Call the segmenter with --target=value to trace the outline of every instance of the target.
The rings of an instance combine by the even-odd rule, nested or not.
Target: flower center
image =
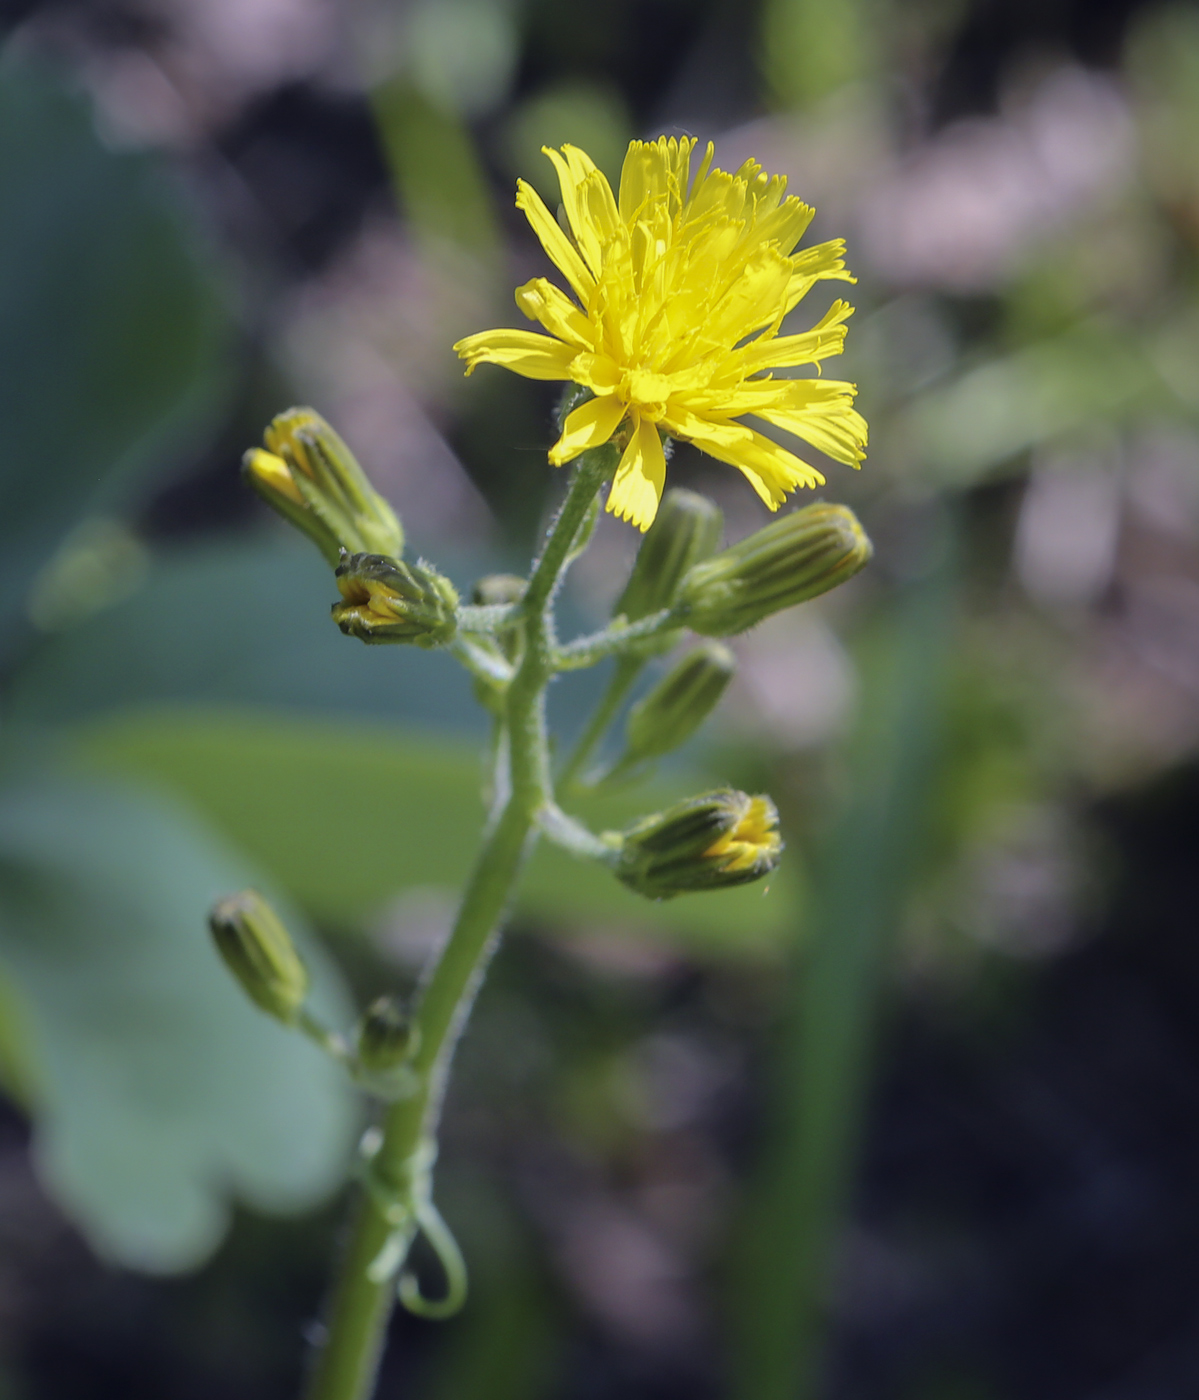
[[[654,423],[664,417],[671,388],[670,380],[665,376],[648,370],[634,369],[622,373],[619,392],[621,398],[626,402],[637,407],[643,417]]]

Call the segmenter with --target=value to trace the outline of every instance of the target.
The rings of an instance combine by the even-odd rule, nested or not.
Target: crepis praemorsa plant
[[[839,300],[810,331],[780,335],[783,319],[819,279],[850,281],[840,240],[793,251],[814,212],[751,161],[733,175],[712,167],[712,147],[691,175],[692,140],[662,140],[630,145],[617,195],[582,150],[547,151],[559,174],[566,227],[561,227],[529,184],[519,181],[517,201],[574,296],[541,277],[516,290],[517,305],[544,330],[495,330],[468,337],[455,347],[470,371],[485,362],[565,385],[551,462],[572,465],[569,487],[528,575],[482,577],[467,604],[433,564],[405,559],[402,526],[335,431],[309,408],[283,412],[244,459],[245,478],[277,511],[312,538],[331,567],[340,597],[332,616],[343,632],[370,644],[444,649],[466,666],[492,719],[488,813],[481,845],[450,937],[409,1007],[381,997],[347,1034],[322,1026],[306,1006],[308,976],[283,925],[261,896],[250,890],[221,901],[210,917],[217,948],[247,993],[264,1011],[316,1040],[379,1106],[360,1149],[363,1190],[309,1382],[309,1400],[362,1400],[371,1394],[392,1301],[426,1317],[447,1317],[462,1306],[468,1289],[465,1263],[431,1196],[438,1124],[452,1058],[524,862],[541,836],[603,866],[640,896],[661,899],[756,881],[776,867],[783,849],[772,799],[725,788],[697,795],[615,832],[594,833],[569,812],[576,796],[644,765],[681,745],[712,711],[733,673],[734,659],[720,640],[836,586],[865,566],[872,547],[849,508],[820,503],[789,513],[724,550],[719,508],[699,494],[664,487],[670,441],[683,439],[740,470],[772,511],[797,487],[824,483],[817,470],[742,420],[747,414],[807,440],[833,459],[857,467],[867,438],[850,383],[773,372],[818,363],[841,350],[850,306]],[[645,535],[608,626],[564,643],[557,635],[554,603],[570,565],[586,550],[602,505]],[[578,743],[555,769],[547,727],[546,690],[554,676],[614,659],[609,683]],[[603,770],[592,759],[648,661],[673,649],[689,631],[702,638],[627,712],[623,754]],[[406,1262],[416,1235],[423,1234],[442,1267],[441,1291],[430,1298]]]

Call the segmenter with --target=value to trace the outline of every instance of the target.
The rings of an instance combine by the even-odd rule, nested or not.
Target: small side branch
[[[616,623],[600,631],[583,637],[556,649],[552,661],[553,669],[560,672],[588,668],[607,658],[637,644],[655,641],[681,625],[671,609],[664,609],[632,624]]]
[[[617,853],[616,848],[590,831],[587,827],[561,810],[555,803],[549,802],[540,808],[537,814],[537,825],[545,836],[558,846],[581,858],[610,862]]]

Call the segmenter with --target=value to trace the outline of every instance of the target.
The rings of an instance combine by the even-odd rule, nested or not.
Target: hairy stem
[[[577,639],[557,649],[553,658],[554,669],[558,671],[585,669],[612,655],[619,653],[634,643],[660,642],[664,635],[678,630],[682,624],[671,610],[662,610],[633,623],[618,622],[600,631]]]
[[[487,835],[468,883],[451,937],[424,985],[416,1012],[420,1046],[411,1066],[419,1084],[418,1092],[389,1106],[383,1122],[383,1141],[370,1166],[380,1183],[401,1182],[426,1143],[435,1137],[451,1061],[498,935],[499,925],[525,859],[536,838],[535,816],[553,800],[545,725],[545,687],[551,675],[552,627],[550,608],[578,530],[600,486],[614,464],[603,448],[580,459],[567,498],[554,522],[521,604],[524,633],[522,656],[505,697],[511,791]],[[308,1400],[367,1400],[373,1391],[403,1254],[385,1271],[378,1267],[396,1227],[385,1216],[385,1205],[370,1192],[361,1195],[332,1300],[325,1343],[317,1357],[306,1393]]]

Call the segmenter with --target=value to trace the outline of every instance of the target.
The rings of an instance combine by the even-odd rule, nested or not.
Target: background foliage
[[[852,587],[749,634],[723,715],[681,761],[590,815],[610,826],[712,779],[771,789],[784,809],[789,857],[772,886],[651,906],[561,856],[541,853],[468,1041],[446,1131],[444,1197],[477,1273],[473,1306],[444,1329],[400,1318],[382,1393],[425,1396],[1082,1397],[1185,1393],[1195,1368],[1196,1084],[1193,831],[1199,722],[1199,163],[1199,15],[1190,6],[762,1],[757,5],[471,0],[351,7],[301,0],[214,5],[178,0],[10,6],[0,81],[0,393],[5,449],[0,461],[0,1069],[11,1106],[0,1128],[0,1365],[13,1395],[289,1395],[332,1245],[336,1186],[361,1115],[315,1057],[244,1005],[209,953],[201,920],[212,897],[254,880],[281,897],[319,973],[330,1016],[346,1018],[349,991],[407,990],[444,925],[480,819],[477,719],[465,681],[439,657],[357,649],[329,627],[326,571],[238,488],[235,462],[276,410],[310,400],[339,426],[402,513],[412,539],[458,582],[521,563],[553,495],[546,387],[484,373],[464,385],[448,347],[460,333],[511,320],[510,286],[544,269],[509,199],[517,172],[557,196],[541,143],[580,142],[613,174],[629,136],[692,130],[730,167],[752,154],[819,208],[813,236],[847,235],[858,282],[846,373],[860,382],[873,448],[860,477],[831,467],[827,497],[853,503],[878,545],[876,565]],[[581,627],[605,615],[635,542],[608,520],[568,602]],[[722,501],[733,539],[762,522],[742,484],[683,449],[671,472]],[[555,694],[555,721],[569,734],[591,696],[574,678]]]

